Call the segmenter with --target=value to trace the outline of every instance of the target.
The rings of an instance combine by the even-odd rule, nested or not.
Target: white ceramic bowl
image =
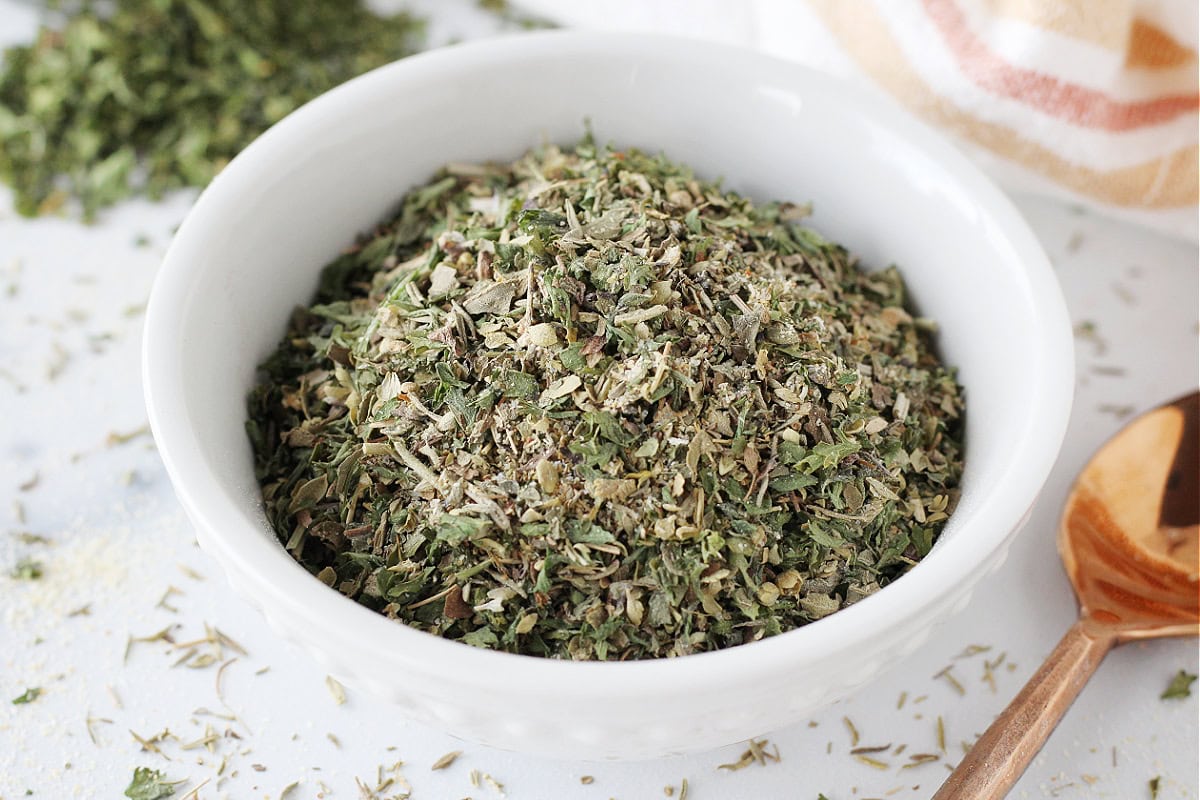
[[[1055,460],[1066,427],[1072,391],[1072,347],[1068,317],[1051,268],[1036,240],[1007,199],[962,156],[904,113],[807,69],[742,50],[653,37],[551,32],[441,49],[371,72],[304,106],[254,142],[203,193],[175,238],[156,282],[147,314],[144,359],[146,395],[153,432],[177,493],[197,529],[200,544],[222,564],[234,589],[262,611],[278,633],[303,645],[331,674],[397,705],[410,717],[492,746],[571,758],[641,758],[712,748],[788,725],[866,682],[923,643],[937,622],[965,606],[974,584],[999,565]],[[761,642],[683,658],[623,663],[574,663],[492,652],[441,639],[388,620],[321,585],[285,553],[264,519],[243,422],[257,363],[275,347],[292,307],[309,302],[322,266],[444,162],[512,158],[545,139],[569,144],[581,137],[586,117],[602,140],[664,152],[754,198],[814,201],[816,226],[875,266],[900,264],[920,311],[940,321],[942,356],[957,367],[967,396],[967,462],[961,503],[934,550],[914,570],[884,590],[828,618]]]

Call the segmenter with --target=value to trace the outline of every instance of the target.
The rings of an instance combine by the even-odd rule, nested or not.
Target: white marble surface
[[[870,687],[797,727],[768,734],[783,760],[730,773],[716,767],[737,759],[742,747],[643,764],[555,763],[475,746],[409,723],[357,692],[337,706],[317,665],[273,636],[259,616],[229,592],[216,566],[197,547],[147,435],[109,444],[110,434],[137,432],[145,423],[139,372],[140,313],[162,253],[192,197],[179,194],[160,205],[126,202],[87,227],[67,219],[21,220],[0,189],[0,798],[119,798],[136,766],[150,766],[182,781],[174,796],[208,798],[277,798],[290,783],[301,781],[288,798],[358,798],[356,778],[373,787],[379,767],[401,761],[414,798],[500,797],[496,788],[469,780],[473,768],[494,776],[513,799],[660,798],[687,778],[690,799],[928,797],[971,741],[1013,695],[1070,624],[1075,606],[1053,546],[1058,511],[1071,481],[1093,450],[1129,416],[1197,386],[1198,249],[1037,198],[1017,201],[1054,260],[1075,322],[1093,321],[1098,337],[1077,340],[1077,399],[1066,446],[1028,526],[1002,569],[984,583],[967,609],[939,631],[921,653],[896,665]],[[1198,671],[1195,639],[1129,645],[1111,654],[1012,796],[1149,799],[1148,780],[1161,775],[1161,799],[1198,797],[1197,697],[1167,702],[1158,697],[1176,670]],[[173,626],[176,643],[203,636],[208,622],[245,647],[208,667],[171,666],[186,650],[161,641],[127,646],[127,639]],[[853,720],[864,746],[905,744],[906,752],[871,755],[888,765],[882,770],[854,758],[844,717]],[[17,40],[33,19],[10,0],[0,0],[0,39]],[[938,753],[937,717],[944,721],[947,752],[938,763],[900,770],[912,752]],[[46,574],[38,581],[13,581],[7,571],[23,556],[43,561]],[[983,660],[1003,654],[994,692],[981,680]],[[148,738],[168,728],[172,735],[145,752],[129,732]],[[439,755],[461,748],[463,755],[446,770],[429,770]],[[965,695],[934,675],[951,663]],[[9,703],[30,686],[45,690],[32,704]],[[438,18],[437,36],[456,36],[455,19]],[[988,653],[953,660],[972,644],[991,646]],[[184,747],[204,737],[207,723],[215,734],[210,746]],[[45,536],[50,543],[24,542],[21,532]],[[380,797],[404,796],[396,783]]]

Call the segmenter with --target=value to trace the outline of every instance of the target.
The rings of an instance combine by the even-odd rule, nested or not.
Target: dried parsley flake
[[[41,696],[43,689],[36,687],[28,688],[20,695],[15,698],[11,701],[13,705],[20,705],[32,703]]]
[[[678,655],[739,645],[822,618],[894,581],[927,553],[955,505],[961,468],[962,392],[933,351],[928,321],[912,317],[898,270],[860,271],[847,251],[802,225],[805,210],[789,203],[756,204],[660,156],[596,146],[588,139],[573,149],[544,146],[511,164],[451,165],[405,197],[398,212],[324,269],[314,306],[298,310],[250,399],[249,429],[268,517],[288,551],[327,585],[388,616],[437,635],[482,647],[569,659],[628,659]]]
[[[171,781],[160,771],[144,767],[137,767],[134,772],[131,782],[123,794],[132,800],[161,800],[172,796],[175,792],[175,786],[184,781]]]
[[[1191,686],[1197,679],[1197,675],[1189,673],[1181,669],[1171,680],[1168,686],[1160,696],[1160,699],[1182,699],[1191,696]]]
[[[17,211],[27,215],[54,212],[71,195],[80,201],[84,218],[91,219],[97,210],[135,193],[155,198],[176,187],[205,185],[233,156],[261,132],[303,103],[351,77],[411,53],[421,24],[409,16],[380,17],[359,0],[348,2],[261,0],[119,0],[101,4],[84,0],[59,27],[42,29],[33,44],[7,48],[0,66],[0,179],[14,186]]]
[[[21,558],[10,571],[10,577],[19,580],[37,580],[43,577],[44,573],[44,565],[41,561],[29,558]]]

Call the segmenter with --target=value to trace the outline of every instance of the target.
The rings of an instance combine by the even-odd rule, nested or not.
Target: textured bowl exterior
[[[395,704],[405,716],[494,747],[575,759],[637,759],[709,749],[787,726],[869,681],[927,641],[936,624],[965,607],[977,582],[1000,565],[1053,463],[1067,425],[1073,375],[1070,325],[1052,270],[1031,233],[1004,196],[955,151],[904,114],[806,69],[745,51],[656,37],[551,33],[464,45],[414,57],[356,79],[295,112],[240,154],[203,194],[176,237],[158,277],[147,313],[144,374],[151,425],[172,481],[205,549],[221,563],[234,590],[262,612],[276,631],[312,654],[333,676]],[[257,362],[274,348],[290,309],[310,297],[320,266],[444,162],[510,158],[545,139],[568,143],[579,137],[586,116],[602,139],[664,152],[753,197],[815,202],[815,225],[877,266],[900,263],[918,307],[943,325],[940,347],[967,390],[967,465],[961,504],[933,552],[905,577],[852,607],[796,631],[720,652],[645,662],[571,663],[479,650],[395,624],[324,587],[283,552],[263,516],[248,443],[243,435],[244,402]]]

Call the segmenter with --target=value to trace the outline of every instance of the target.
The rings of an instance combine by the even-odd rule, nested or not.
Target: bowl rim
[[[1062,293],[1042,247],[1011,201],[973,163],[936,133],[893,103],[807,67],[737,46],[697,43],[682,37],[642,34],[553,31],[510,35],[434,49],[373,70],[313,99],[260,136],[232,161],[201,194],[175,235],[156,277],[146,312],[142,359],[144,393],[151,429],[177,496],[195,526],[204,530],[201,542],[227,570],[232,566],[245,580],[234,582],[275,623],[284,609],[306,622],[306,639],[319,637],[330,646],[421,670],[453,682],[499,682],[513,695],[631,698],[653,694],[676,695],[802,666],[884,636],[905,618],[940,604],[990,557],[1020,525],[1054,465],[1066,431],[1073,392],[1074,358],[1070,324]],[[787,73],[801,91],[835,91],[850,110],[887,126],[897,138],[935,159],[995,224],[1024,270],[1018,277],[1045,346],[1032,357],[1023,381],[1031,408],[1024,429],[1012,432],[1012,452],[1006,467],[972,513],[990,521],[977,532],[945,540],[903,577],[879,592],[826,618],[756,642],[682,657],[619,662],[557,660],[477,648],[398,624],[321,584],[257,526],[206,468],[185,402],[178,352],[181,338],[176,310],[185,305],[189,272],[231,204],[254,184],[262,167],[260,156],[300,141],[331,107],[380,94],[401,95],[405,86],[443,78],[446,70],[482,69],[519,58],[567,58],[582,51],[639,57],[649,49],[660,60],[724,60],[745,68]]]

